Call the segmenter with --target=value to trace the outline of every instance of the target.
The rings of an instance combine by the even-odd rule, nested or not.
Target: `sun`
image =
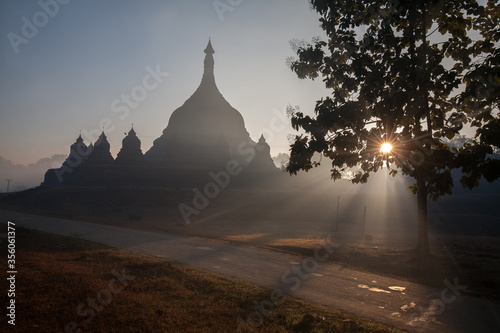
[[[381,147],[381,152],[385,154],[385,153],[389,153],[393,147],[392,146],[390,143],[386,142],[387,143],[383,143]]]

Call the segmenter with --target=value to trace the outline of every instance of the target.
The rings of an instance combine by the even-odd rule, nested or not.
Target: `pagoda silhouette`
[[[141,141],[132,127],[122,142],[122,147],[115,160],[110,152],[110,145],[103,130],[96,142],[87,146],[80,135],[70,147],[70,154],[60,168],[47,170],[41,187],[72,186],[193,186],[207,182],[208,173],[223,170],[229,166],[243,170],[237,178],[239,184],[254,184],[258,181],[267,179],[276,175],[278,170],[275,166],[270,155],[270,148],[262,135],[257,143],[253,141],[245,127],[243,115],[229,104],[217,88],[214,73],[214,51],[210,39],[205,50],[204,71],[200,85],[184,104],[175,110],[161,136],[155,140],[152,147],[143,155],[141,148]]]

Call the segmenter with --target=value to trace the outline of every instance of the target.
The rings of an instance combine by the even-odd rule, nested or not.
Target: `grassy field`
[[[368,320],[296,299],[277,295],[271,296],[271,291],[201,270],[170,262],[165,260],[116,249],[74,238],[63,237],[19,228],[16,232],[16,328],[8,325],[4,314],[0,324],[0,332],[81,332],[135,332],[239,332],[288,332],[402,332],[396,329]],[[2,238],[0,254],[4,259],[7,255],[6,240]],[[271,299],[275,302],[260,310],[255,306]],[[8,290],[7,279],[1,279],[0,290]],[[7,293],[1,292],[2,306],[7,305]],[[5,238],[6,226],[1,224],[1,232]],[[250,314],[258,312],[262,318]]]

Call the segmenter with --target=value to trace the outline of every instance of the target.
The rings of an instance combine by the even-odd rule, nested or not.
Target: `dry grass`
[[[201,270],[155,258],[84,241],[77,238],[68,238],[19,228],[16,232],[17,242],[16,262],[18,271],[16,285],[16,332],[64,332],[67,324],[72,322],[85,332],[236,332],[238,328],[238,317],[245,319],[256,310],[254,302],[261,302],[270,298],[271,291]],[[299,300],[287,297],[253,332],[401,332],[396,329],[365,319]],[[112,295],[111,299],[107,299],[101,290],[109,290],[109,284],[115,277],[112,271],[122,272],[123,268],[126,275],[135,276],[122,291]],[[95,311],[95,318],[90,320],[90,308],[86,305],[81,309],[82,316],[77,313],[78,305],[101,295],[108,304],[102,306],[102,311]],[[0,326],[1,332],[12,331],[11,325],[5,330],[6,321],[2,320]],[[6,258],[6,247],[4,242],[0,244],[2,257]],[[0,289],[7,290],[6,280],[2,279]],[[6,304],[6,293],[2,292],[2,304]],[[112,287],[116,290],[121,284],[117,282]],[[3,224],[2,233],[7,229]]]

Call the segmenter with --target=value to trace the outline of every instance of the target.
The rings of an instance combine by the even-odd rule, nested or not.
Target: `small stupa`
[[[79,136],[70,148],[70,154],[62,164],[62,168],[74,168],[79,166],[87,157],[90,152],[89,148],[84,142],[80,134]]]
[[[110,151],[110,145],[104,132],[103,131],[96,142],[93,144],[92,148],[89,148],[90,154],[85,162],[85,166],[100,166],[112,164],[114,161]]]
[[[122,148],[118,153],[116,158],[115,163],[119,165],[141,165],[145,163],[144,156],[141,149],[141,142],[137,135],[132,126],[131,130],[128,133],[122,141]]]
[[[278,171],[271,157],[270,152],[270,147],[267,143],[263,135],[261,135],[258,142],[255,146],[255,153],[254,157],[247,168],[251,170],[262,171],[268,171],[273,170]]]

